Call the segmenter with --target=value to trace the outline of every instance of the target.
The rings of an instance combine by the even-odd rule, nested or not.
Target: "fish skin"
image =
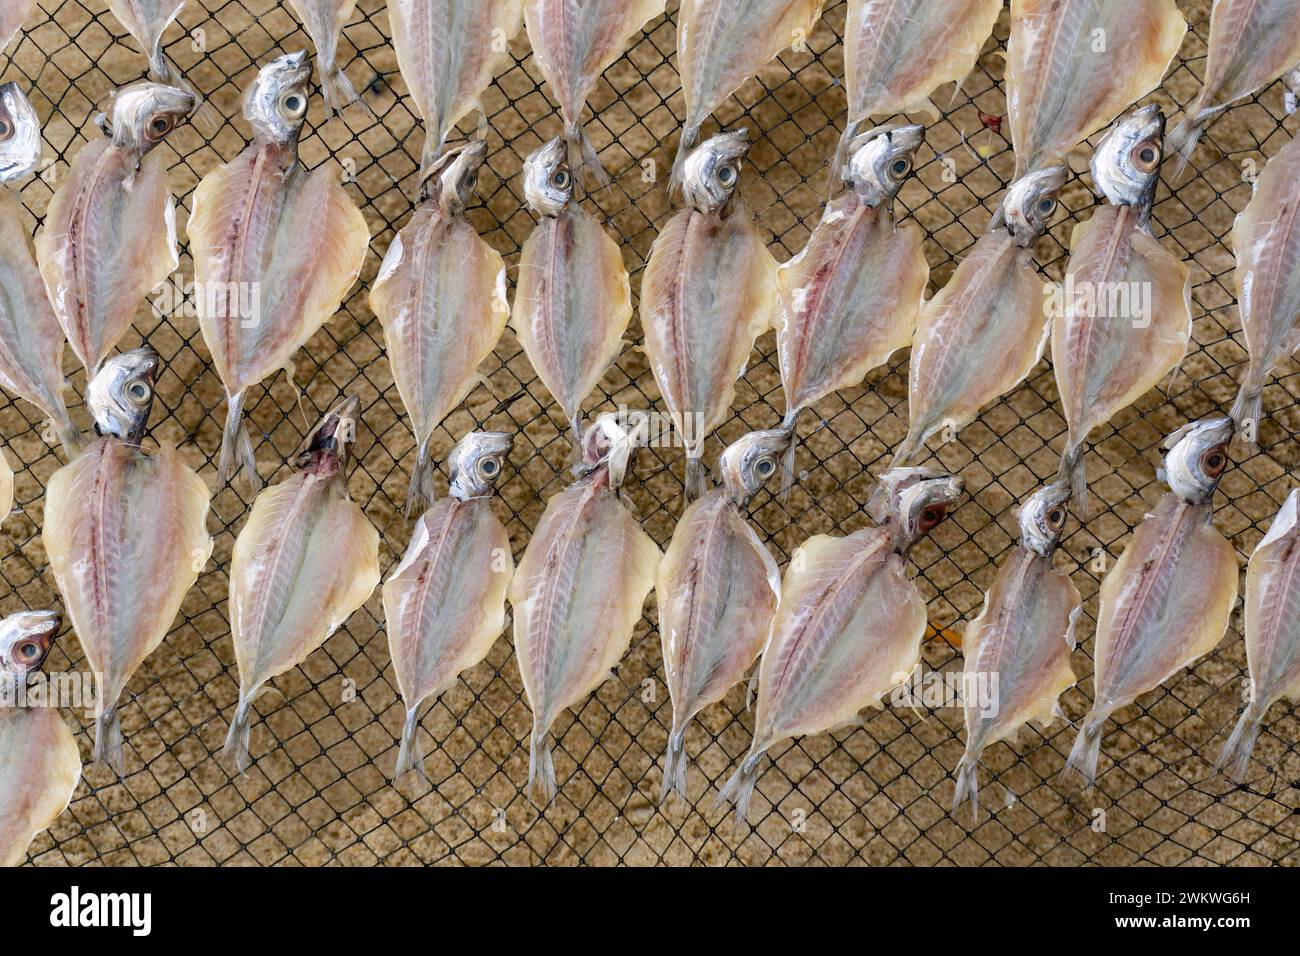
[[[23,863],[33,839],[54,823],[68,807],[80,781],[81,759],[76,741],[56,707],[0,707],[0,867],[14,867]]]
[[[0,52],[4,51],[12,41],[20,32],[24,23],[36,7],[36,0],[6,0],[0,7]]]
[[[1130,105],[1157,88],[1178,51],[1188,26],[1173,0],[1147,0],[1139,5],[1126,0],[1012,0],[1006,71],[1006,96],[1018,179],[1027,172],[1061,160],[1079,143],[1111,122]],[[1106,52],[1094,52],[1094,30],[1103,30],[1107,45]]]
[[[150,78],[158,82],[172,84],[180,82],[179,74],[163,53],[161,39],[166,29],[177,17],[186,0],[108,0],[109,9],[141,46],[149,61]]]
[[[357,0],[288,0],[290,7],[304,26],[316,49],[322,94],[328,109],[335,115],[360,98],[358,93],[337,62],[337,46],[341,32],[353,15]]]
[[[1262,412],[1262,393],[1264,385],[1283,361],[1300,349],[1300,146],[1295,138],[1267,163],[1257,179],[1251,201],[1234,222],[1232,244],[1236,258],[1235,275],[1239,312],[1250,359],[1231,413],[1248,442],[1255,443]]]

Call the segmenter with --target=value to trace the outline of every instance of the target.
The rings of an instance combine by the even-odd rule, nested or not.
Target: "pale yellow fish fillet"
[[[4,51],[12,40],[17,36],[27,19],[36,7],[36,0],[5,0],[0,6],[0,52]]]
[[[5,451],[0,447],[0,522],[8,517],[13,508],[14,502],[14,473]]]
[[[1006,71],[1006,94],[1012,140],[1017,162],[1016,177],[1063,159],[1068,152],[1159,85],[1180,47],[1188,25],[1173,0],[1012,0]]]
[[[14,867],[23,863],[32,840],[51,825],[68,807],[80,780],[81,758],[75,739],[57,709],[50,707],[26,707],[0,706],[0,867]]]

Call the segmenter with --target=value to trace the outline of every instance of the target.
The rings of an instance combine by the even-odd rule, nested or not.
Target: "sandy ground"
[[[1119,714],[1106,737],[1099,790],[1087,795],[1057,777],[1091,695],[1091,642],[1099,577],[1162,488],[1155,480],[1159,439],[1184,421],[1228,406],[1243,359],[1227,234],[1251,193],[1246,177],[1295,133],[1278,83],[1214,124],[1185,180],[1160,186],[1154,234],[1193,266],[1195,347],[1177,374],[1098,433],[1088,457],[1094,511],[1085,528],[1073,520],[1057,561],[1085,595],[1076,687],[1062,698],[1067,719],[986,752],[980,820],[948,815],[953,769],[963,748],[959,709],[892,706],[865,716],[862,726],[778,746],[745,829],[712,806],[715,789],[747,747],[752,720],[739,687],[699,718],[688,735],[691,801],[658,805],[659,767],[670,719],[652,601],[616,677],[556,725],[559,798],[541,813],[524,794],[530,716],[507,635],[423,719],[433,788],[389,784],[402,717],[376,595],[327,644],[259,701],[251,771],[233,778],[216,759],[238,691],[225,602],[230,551],[247,509],[243,485],[214,499],[215,557],[186,601],[181,622],[132,682],[123,712],[129,768],[123,781],[91,768],[70,809],[31,849],[36,863],[188,864],[653,863],[1295,863],[1299,721],[1287,704],[1273,707],[1247,786],[1234,787],[1208,765],[1236,715],[1245,667],[1238,611],[1229,635],[1211,656]],[[365,423],[349,488],[382,533],[385,570],[402,554],[411,528],[399,513],[415,451],[365,292],[394,233],[409,213],[422,133],[388,42],[389,20],[378,0],[361,0],[340,52],[375,117],[357,109],[328,124],[316,99],[301,149],[306,164],[337,163],[371,226],[372,242],[362,280],[336,317],[250,405],[262,474],[276,473],[318,412],[344,392],[362,397]],[[950,635],[976,614],[999,561],[1014,540],[1016,503],[1054,473],[1065,431],[1046,359],[1028,381],[932,455],[966,477],[970,498],[911,557],[934,627]],[[783,262],[804,244],[827,191],[828,165],[843,120],[842,3],[832,2],[804,51],[783,54],[714,114],[722,127],[747,126],[756,134],[741,191]],[[635,296],[652,239],[672,209],[663,189],[682,113],[671,2],[598,86],[587,128],[618,183],[588,200],[622,242]],[[858,387],[820,402],[801,424],[800,482],[787,504],[760,495],[752,519],[782,563],[807,535],[862,528],[867,493],[906,429],[906,353]],[[978,118],[1006,114],[1001,80],[1006,13],[962,89],[945,88],[898,211],[923,225],[934,292],[984,228],[1014,165],[1007,141]],[[145,62],[100,0],[44,0],[3,73],[30,93],[44,124],[48,168],[21,190],[35,225],[112,89],[140,77]],[[269,0],[192,0],[167,37],[167,51],[209,103],[208,130],[185,126],[166,141],[182,228],[196,180],[246,144],[238,92],[274,52],[310,47],[288,7]],[[508,331],[470,399],[437,431],[435,461],[470,427],[506,429],[519,435],[496,505],[519,556],[549,497],[568,481],[564,421]],[[522,204],[521,159],[560,127],[521,35],[512,46],[516,61],[484,96],[491,153],[471,220],[513,268],[534,221]],[[146,338],[167,360],[152,437],[177,443],[212,485],[225,399],[192,315],[143,309],[126,346]],[[1216,524],[1247,558],[1293,482],[1300,377],[1292,363],[1266,392],[1260,451],[1237,454],[1217,498]],[[0,424],[17,477],[18,507],[1,528],[6,611],[56,601],[40,541],[43,485],[59,464],[31,407],[3,399]],[[777,424],[784,408],[770,334],[763,336],[708,458],[748,429]],[[682,507],[679,450],[655,449],[638,462],[628,502],[662,547]],[[1047,276],[1060,279],[1072,223],[1088,218],[1092,199],[1084,146],[1074,156],[1062,214],[1034,251]],[[1150,98],[1172,114],[1193,97],[1204,62],[1208,0],[1180,3],[1193,28],[1165,85]],[[644,408],[659,399],[643,353],[629,347],[586,409]],[[959,670],[960,653],[942,638],[926,645],[927,670]],[[66,670],[83,662],[75,636],[64,634],[49,667]],[[89,720],[70,713],[87,757]],[[85,380],[67,365],[78,395]]]

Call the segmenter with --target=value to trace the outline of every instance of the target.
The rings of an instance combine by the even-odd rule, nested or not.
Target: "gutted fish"
[[[345,24],[351,19],[356,7],[356,0],[289,0],[289,5],[303,24],[316,49],[322,94],[329,110],[335,114],[360,98],[356,90],[337,62],[338,40]]]
[[[299,665],[364,604],[379,583],[379,534],[347,492],[345,474],[356,433],[359,403],[353,396],[332,409],[308,436],[294,462],[294,474],[257,495],[247,521],[236,539],[231,562],[229,602],[231,629],[240,678],[239,700],[226,740],[222,756],[241,773],[249,764],[249,736],[253,702],[271,679]]]
[[[162,35],[178,15],[187,0],[107,0],[110,10],[140,45],[149,60],[149,75],[152,80],[165,84],[176,85],[180,83],[180,77],[174,66],[168,61],[162,50]]]
[[[23,25],[36,6],[36,0],[6,0],[0,6],[0,52],[4,51],[12,40],[20,33]]]
[[[1154,104],[1134,111],[1116,123],[1099,145],[1091,160],[1093,182],[1108,201],[1087,222],[1074,226],[1064,287],[1052,315],[1052,360],[1069,431],[1060,474],[1071,479],[1076,505],[1086,506],[1086,479],[1083,457],[1087,435],[1152,388],[1184,359],[1192,327],[1190,270],[1155,240],[1150,231],[1149,217],[1163,151],[1164,116]]]
[[[1129,106],[1158,87],[1180,47],[1187,25],[1174,0],[1021,0],[1012,0],[1006,74],[1006,93],[1016,165],[1016,178],[1046,165],[1062,161],[1070,150],[1112,121]]]
[[[556,794],[556,777],[551,753],[550,728],[564,710],[580,703],[607,679],[627,650],[645,600],[653,585],[662,553],[616,495],[632,453],[632,438],[609,413],[593,421],[584,438],[583,477],[550,499],[511,582],[508,595],[513,612],[515,651],[534,722],[530,740],[529,788],[538,803],[547,804]]]
[[[572,199],[575,180],[563,141],[554,138],[528,157],[524,171],[524,191],[531,209],[542,218],[523,246],[510,323],[534,367],[572,425],[575,442],[581,444],[580,419],[581,404],[618,357],[632,313],[629,279],[618,245],[597,220]]]
[[[586,167],[604,184],[609,179],[581,125],[581,113],[599,78],[610,65],[618,59],[644,24],[664,12],[665,0],[525,0],[524,18],[535,62],[560,106],[569,168],[576,179]]]
[[[95,759],[121,774],[124,766],[117,704],[131,677],[169,632],[185,597],[211,555],[213,540],[204,527],[211,495],[205,483],[183,461],[175,448],[167,445],[148,453],[140,447],[154,399],[154,382],[161,362],[153,350],[145,348],[117,354],[107,360],[87,388],[87,399],[99,436],[49,479],[42,539],[58,589],[98,684]]]
[[[76,741],[55,707],[18,705],[18,694],[46,657],[61,623],[61,615],[54,611],[22,611],[0,620],[0,867],[20,866],[34,837],[49,827],[68,806],[80,780],[81,762]]]
[[[1169,437],[1164,473],[1171,489],[1137,528],[1124,552],[1102,581],[1094,657],[1094,702],[1081,727],[1067,763],[1091,785],[1095,780],[1103,727],[1109,715],[1130,704],[1209,652],[1224,636],[1237,595],[1238,572],[1234,548],[1211,524],[1213,492],[1227,464],[1227,448],[1234,427],[1228,418],[1213,418],[1186,425]]]
[[[497,72],[512,61],[508,43],[522,27],[524,0],[405,0],[390,0],[387,4],[398,66],[425,126],[426,135],[420,168],[423,181],[441,155],[450,132],[464,116],[481,107],[479,99]]]
[[[926,469],[908,468],[888,471],[873,494],[871,509],[877,524],[843,537],[816,535],[803,543],[792,558],[782,585],[780,604],[763,651],[758,680],[758,698],[753,741],[743,762],[719,792],[718,802],[734,800],[738,819],[744,821],[765,753],[787,738],[824,733],[856,722],[859,710],[879,704],[885,694],[909,676],[919,661],[927,619],[925,602],[915,584],[905,576],[905,554],[917,539],[937,525],[960,496],[963,482],[957,477]]]
[[[310,67],[303,52],[282,56],[261,68],[245,98],[243,112],[253,129],[254,141],[233,160],[205,175],[195,190],[188,232],[193,259],[199,325],[227,394],[228,408],[217,473],[223,486],[243,468],[254,492],[261,487],[252,442],[243,419],[247,390],[285,366],[297,350],[333,315],[361,272],[369,237],[364,217],[340,184],[337,173],[325,165],[307,172],[297,157],[297,139],[307,111]]]
[[[1300,698],[1300,489],[1292,489],[1266,535],[1255,549],[1247,566],[1245,606],[1245,637],[1250,678],[1250,690],[1242,715],[1215,763],[1215,769],[1227,768],[1233,779],[1243,782],[1264,716],[1273,703],[1284,698],[1294,701]]]
[[[1067,179],[1068,169],[1062,164],[1030,173],[1010,186],[999,210],[1000,225],[983,235],[946,284],[922,309],[912,346],[909,380],[909,432],[894,458],[894,467],[912,463],[932,435],[943,431],[950,437],[975,418],[981,408],[1021,383],[1040,359],[1048,330],[1044,281],[1033,264],[1031,244],[1047,227],[1057,206],[1055,195]]]
[[[682,184],[688,207],[675,215],[655,238],[642,280],[640,310],[645,349],[659,389],[686,450],[686,492],[689,500],[703,494],[704,473],[700,458],[705,439],[726,417],[735,394],[735,383],[743,373],[757,336],[775,324],[778,299],[777,266],[744,203],[733,194],[739,179],[740,161],[749,144],[744,130],[714,136],[694,150],[686,160]]]
[[[117,91],[108,131],[83,146],[50,203],[42,229],[35,242],[37,258],[56,317],[74,351],[92,377],[130,326],[146,295],[178,268],[174,199],[167,182],[165,157],[154,149],[192,109],[195,100],[189,92],[156,83],[140,82]]]
[[[954,813],[964,799],[970,799],[974,816],[978,817],[978,764],[981,754],[993,744],[1013,737],[1030,719],[1044,725],[1061,715],[1057,698],[1077,681],[1069,660],[1075,644],[1075,626],[1081,607],[1081,596],[1067,575],[1055,569],[1052,558],[1065,525],[1070,488],[1065,482],[1056,482],[1034,493],[1019,511],[1020,541],[998,571],[979,616],[966,627],[962,643],[964,659],[963,683],[966,747],[958,768],[953,804]]]
[[[504,261],[478,234],[463,214],[477,184],[477,173],[486,155],[486,144],[479,139],[441,157],[426,183],[426,196],[390,244],[369,295],[370,306],[383,326],[388,357],[419,448],[404,508],[408,516],[433,500],[429,444],[434,430],[461,403],[480,380],[477,368],[493,351],[510,316]]]
[[[419,712],[423,703],[448,691],[461,673],[481,662],[505,627],[505,594],[514,569],[508,533],[490,507],[489,494],[501,473],[513,439],[505,433],[473,431],[460,441],[450,455],[450,497],[438,501],[418,519],[404,557],[383,585],[382,596],[391,658],[407,711],[394,777],[413,771],[424,777],[424,757],[418,742]]]
[[[789,441],[789,432],[783,429],[751,432],[724,450],[719,463],[723,484],[689,506],[679,521],[658,572],[656,587],[663,662],[674,714],[664,766],[661,800],[674,790],[686,797],[685,731],[691,719],[704,708],[722,699],[744,676],[760,654],[780,598],[780,575],[774,560],[740,510],[774,473]]]
[[[1251,202],[1236,218],[1231,238],[1236,258],[1236,281],[1241,321],[1250,358],[1231,415],[1247,441],[1256,442],[1262,410],[1262,388],[1281,363],[1300,349],[1300,140],[1292,139],[1266,166],[1256,181]]]

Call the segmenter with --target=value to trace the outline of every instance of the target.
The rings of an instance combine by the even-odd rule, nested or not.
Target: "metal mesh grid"
[[[960,709],[892,706],[867,715],[861,728],[781,744],[759,784],[748,829],[712,807],[712,793],[747,747],[751,722],[740,688],[699,717],[687,736],[691,801],[656,804],[670,706],[662,680],[653,601],[616,676],[554,727],[560,796],[542,811],[524,795],[529,717],[508,635],[423,717],[433,789],[389,784],[402,718],[376,594],[326,645],[257,702],[250,771],[235,778],[216,760],[238,692],[225,600],[231,547],[249,504],[242,483],[213,499],[216,550],[169,637],[131,682],[121,710],[129,771],[123,780],[89,768],[70,809],[30,849],[36,863],[726,863],[1296,863],[1300,721],[1281,704],[1271,710],[1247,786],[1235,787],[1207,764],[1236,715],[1245,670],[1238,609],[1229,636],[1212,655],[1123,711],[1107,730],[1098,791],[1080,794],[1057,778],[1075,731],[1064,721],[986,751],[982,816],[947,814],[961,741]],[[304,163],[340,162],[373,236],[361,284],[283,376],[249,394],[250,419],[264,476],[282,464],[316,416],[345,392],[362,397],[363,422],[349,490],[381,532],[385,574],[404,550],[410,526],[398,513],[415,450],[365,297],[383,251],[409,212],[422,135],[389,43],[389,19],[379,0],[362,0],[340,43],[340,60],[374,111],[327,122],[317,96],[301,141]],[[1072,722],[1085,713],[1091,693],[1091,638],[1100,572],[1162,489],[1153,476],[1159,438],[1182,422],[1228,405],[1243,364],[1226,234],[1250,195],[1249,176],[1293,134],[1278,84],[1216,123],[1175,192],[1166,171],[1153,216],[1156,238],[1194,262],[1194,347],[1179,373],[1096,435],[1089,457],[1093,514],[1085,528],[1072,521],[1060,557],[1086,599],[1074,669],[1084,677],[1062,702]],[[1054,473],[1065,431],[1048,364],[933,456],[967,478],[968,500],[911,556],[938,635],[925,647],[926,670],[960,670],[960,655],[943,637],[976,614],[996,567],[1015,540],[1015,503]],[[716,121],[756,132],[741,190],[782,262],[801,247],[818,215],[843,112],[842,3],[832,2],[802,51],[786,51],[715,114]],[[635,297],[651,240],[672,209],[662,190],[683,106],[673,63],[676,2],[601,80],[586,127],[618,183],[590,199],[622,242]],[[809,534],[862,527],[867,490],[906,430],[906,354],[856,388],[821,401],[801,426],[800,483],[787,503],[759,497],[752,517],[780,562]],[[21,190],[35,225],[111,90],[143,75],[145,60],[101,1],[43,0],[4,66],[29,94],[43,121],[49,167]],[[956,92],[947,88],[898,209],[923,225],[934,293],[981,232],[1013,168],[1008,142],[980,119],[1005,113],[998,56],[1008,34],[1005,13],[975,72]],[[167,52],[222,118],[215,134],[183,127],[165,141],[184,223],[197,178],[245,146],[237,98],[260,64],[281,50],[311,49],[297,19],[277,0],[191,0],[168,35]],[[498,503],[518,558],[549,497],[568,481],[565,423],[508,330],[480,386],[437,432],[435,461],[471,426],[518,434]],[[484,96],[491,150],[471,220],[512,268],[532,224],[517,176],[524,156],[561,127],[520,36],[512,45],[515,61]],[[122,348],[147,339],[166,360],[151,434],[174,443],[212,481],[224,399],[193,316],[144,310]],[[1217,496],[1216,524],[1247,557],[1285,496],[1296,461],[1300,377],[1293,362],[1267,390],[1259,451],[1236,459]],[[4,396],[0,424],[17,477],[17,510],[3,523],[4,612],[57,602],[39,538],[44,484],[59,464],[33,409]],[[653,450],[641,458],[628,493],[635,512],[663,548],[682,506],[679,450]],[[747,430],[779,423],[783,407],[771,334],[766,334],[707,457]],[[1209,0],[1181,3],[1192,26],[1179,62],[1155,98],[1172,114],[1191,99],[1204,62]],[[629,348],[585,409],[653,407],[658,397],[643,355]],[[1063,216],[1035,251],[1046,276],[1061,278],[1069,227]],[[1061,196],[1070,221],[1086,218],[1095,199],[1076,175]],[[47,667],[67,671],[84,663],[75,637],[63,634]],[[89,755],[88,719],[68,713]],[[70,376],[79,397],[85,373]]]

